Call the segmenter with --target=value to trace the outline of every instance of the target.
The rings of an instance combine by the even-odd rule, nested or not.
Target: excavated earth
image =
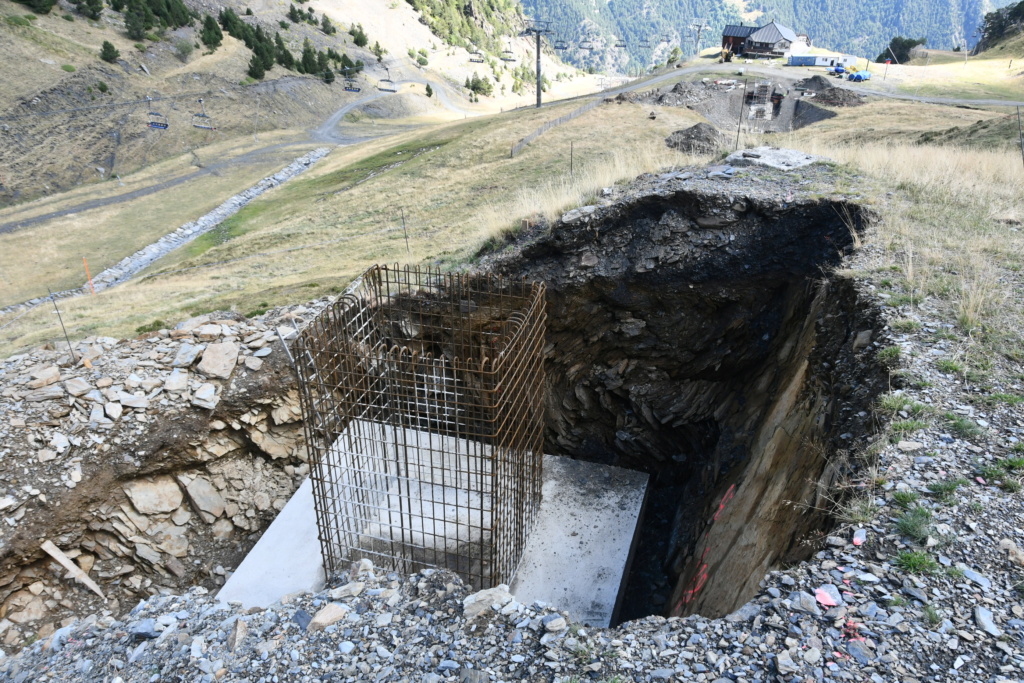
[[[769,568],[805,557],[826,524],[830,498],[849,471],[850,455],[865,448],[873,437],[868,409],[885,385],[870,342],[879,325],[873,307],[866,305],[852,283],[831,273],[864,225],[864,211],[850,199],[794,197],[792,174],[759,167],[722,180],[736,169],[713,167],[707,171],[644,178],[608,206],[587,206],[570,212],[547,233],[493,264],[502,273],[548,283],[547,408],[547,451],[649,472],[653,486],[626,598],[625,619],[659,613],[725,615],[745,603]],[[801,169],[801,184],[827,184],[831,170],[818,164]]]
[[[32,645],[0,662],[0,680],[191,681],[579,681],[1010,681],[1024,671],[1024,609],[1014,584],[1023,565],[1020,504],[1008,469],[1000,482],[977,475],[978,467],[1024,449],[1020,408],[975,407],[970,389],[934,366],[957,346],[946,311],[932,300],[897,312],[864,280],[854,282],[835,272],[869,219],[856,195],[837,195],[836,187],[869,187],[867,180],[818,162],[795,171],[717,166],[642,177],[629,186],[605,189],[599,201],[521,235],[477,264],[485,271],[545,279],[549,296],[546,451],[647,471],[653,481],[626,595],[627,621],[612,629],[589,629],[552,605],[519,603],[500,588],[472,597],[457,575],[429,570],[406,577],[358,563],[336,589],[289,597],[263,611],[218,604],[210,596],[307,471],[293,380],[280,339],[326,304],[325,300],[247,320],[227,314],[206,316],[135,340],[90,339],[78,345],[80,359],[48,347],[10,358],[2,366],[4,600],[0,630],[8,653]],[[899,392],[904,416],[926,403],[977,426],[951,435],[943,422],[922,425],[912,442],[874,434],[878,392],[900,380],[877,362],[880,349],[902,348],[915,381]],[[895,530],[912,495],[936,521],[920,543]],[[867,490],[870,512],[839,528],[827,514],[849,490]],[[49,539],[111,598],[103,604],[40,549]],[[900,560],[908,551],[935,553],[942,571],[916,572]],[[985,391],[1016,396],[1023,388],[1000,374]],[[899,314],[917,322],[917,332],[896,334],[886,321]],[[862,273],[871,268],[872,246],[851,257]],[[953,496],[932,497],[950,477],[962,477]],[[877,454],[878,471],[857,466],[865,449]]]

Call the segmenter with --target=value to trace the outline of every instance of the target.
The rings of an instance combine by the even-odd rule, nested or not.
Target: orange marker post
[[[87,261],[85,257],[83,257],[83,264],[84,264],[88,282],[90,287],[91,293],[95,297],[95,291],[90,273],[89,272]]]

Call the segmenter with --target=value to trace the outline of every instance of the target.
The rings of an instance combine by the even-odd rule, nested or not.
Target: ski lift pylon
[[[192,122],[193,127],[208,130],[216,130],[212,118],[207,115],[205,111],[205,107],[203,98],[199,98],[198,101],[201,107],[201,112],[193,113]]]

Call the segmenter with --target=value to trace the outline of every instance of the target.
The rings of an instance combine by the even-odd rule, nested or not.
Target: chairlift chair
[[[481,52],[477,50],[473,50],[469,52],[469,61],[472,63],[484,63],[485,60]]]
[[[350,92],[359,92],[362,90],[356,85],[356,80],[352,77],[345,77],[344,90]]]
[[[508,48],[504,49],[501,54],[501,60],[507,62],[516,62],[516,57],[511,49],[511,45],[509,45]]]
[[[163,115],[157,112],[152,112],[148,112],[148,127],[158,129],[165,130],[169,128],[169,124],[167,118]]]
[[[398,92],[397,87],[393,80],[389,78],[380,79],[377,87],[379,91],[390,92]]]
[[[670,42],[670,37],[666,34],[661,37],[661,38],[660,42],[666,44]]]
[[[156,129],[165,130],[169,128],[169,124],[167,118],[163,115],[154,111],[148,111],[148,119],[147,126]],[[147,104],[151,104],[151,98],[146,96]]]
[[[641,38],[638,44],[640,48],[648,49],[652,47],[649,38]]]
[[[617,38],[615,44],[613,45],[617,48],[625,48],[628,46],[627,45],[624,39],[620,38]]]
[[[201,112],[194,113],[192,117],[192,123],[193,127],[208,130],[216,130],[214,123],[212,118],[206,114],[204,102],[203,98],[199,98],[198,101],[201,107]]]
[[[566,41],[562,39],[556,39],[553,46],[555,50],[565,50],[569,47]]]
[[[586,50],[590,51],[594,49],[594,44],[592,40],[588,37],[584,37],[580,42],[578,47],[582,50]]]

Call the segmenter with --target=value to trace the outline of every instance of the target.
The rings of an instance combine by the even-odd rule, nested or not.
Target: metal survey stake
[[[69,349],[70,354],[73,362],[77,362],[77,358],[74,352],[71,344],[58,307],[57,306],[56,301],[52,292],[49,288],[47,288],[50,299],[54,307]]]

